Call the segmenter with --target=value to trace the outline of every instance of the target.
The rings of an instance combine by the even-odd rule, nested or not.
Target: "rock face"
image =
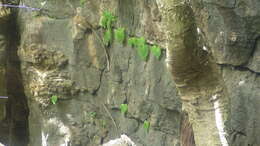
[[[128,135],[137,146],[194,146],[193,132],[187,118],[183,118],[182,103],[170,73],[167,69],[165,64],[167,43],[170,39],[166,37],[167,29],[162,19],[164,14],[160,9],[166,0],[87,0],[79,1],[59,0],[43,2],[39,0],[25,0],[19,3],[36,8],[42,8],[41,11],[29,11],[25,9],[11,9],[10,21],[4,21],[4,13],[0,13],[0,90],[1,96],[9,96],[8,101],[0,99],[0,141],[11,146],[96,146],[101,145],[124,134]],[[194,14],[199,35],[198,43],[212,58],[218,69],[223,80],[222,85],[226,88],[230,112],[228,130],[228,139],[231,146],[260,146],[260,141],[258,137],[260,133],[260,99],[260,77],[260,39],[260,2],[256,0],[193,0],[188,3]],[[135,48],[130,47],[127,43],[121,44],[115,41],[105,50],[101,43],[104,30],[98,25],[102,14],[106,10],[112,12],[117,18],[114,28],[124,27],[129,36],[145,37],[149,44],[156,44],[163,48],[162,55],[159,61],[150,54],[147,61],[142,61],[138,55]],[[120,110],[120,104],[128,104],[128,110],[126,114],[122,114]],[[148,132],[143,126],[145,120],[150,121],[150,127]],[[51,96],[58,96],[57,104],[52,104]],[[12,3],[7,0],[1,0],[1,3]],[[7,8],[0,11],[8,12]],[[210,131],[204,131],[210,134]]]
[[[260,130],[258,125],[259,121],[258,115],[260,110],[258,107],[260,103],[258,99],[260,97],[259,90],[259,53],[260,19],[259,10],[260,2],[256,0],[236,0],[226,1],[208,0],[198,1],[196,0],[191,2],[191,4],[196,16],[198,28],[203,35],[205,43],[204,44],[211,52],[222,71],[222,75],[230,98],[230,108],[231,110],[229,132],[230,130],[230,144],[236,146],[244,146],[248,145],[252,146],[256,146],[260,144],[260,142],[256,135],[258,135]]]
[[[59,1],[53,2],[48,1],[44,7],[46,11],[29,13],[24,11],[19,11],[18,21],[21,31],[21,43],[18,52],[19,57],[21,61],[21,68],[24,86],[28,101],[28,105],[30,110],[29,121],[30,141],[29,145],[33,146],[40,145],[70,145],[74,146],[87,145],[100,145],[125,133],[138,145],[148,145],[152,146],[165,145],[179,145],[179,132],[181,116],[181,104],[176,92],[173,81],[164,64],[165,54],[164,50],[160,61],[151,55],[147,62],[143,61],[138,57],[135,49],[125,44],[124,45],[114,42],[108,49],[110,65],[110,69],[107,68],[107,62],[106,53],[101,43],[103,30],[98,25],[103,10],[109,10],[119,17],[114,27],[124,26],[129,34],[142,36],[144,34],[151,36],[151,41],[155,42],[157,35],[151,35],[148,33],[156,33],[158,19],[154,18],[150,20],[147,15],[156,15],[157,8],[155,2],[133,1],[116,1],[112,2],[108,1],[100,1],[92,0],[80,5],[80,1],[70,2]],[[124,103],[128,105],[128,111],[126,115],[121,114],[120,105]],[[151,125],[148,133],[143,127],[143,123],[146,119]],[[55,105],[51,105],[50,98],[57,95],[58,100]],[[25,1],[25,4],[34,7],[40,6],[35,2]],[[138,12],[132,11],[134,6]],[[146,27],[149,22],[151,28]],[[92,27],[85,25],[90,23]],[[114,10],[111,8],[118,8]]]

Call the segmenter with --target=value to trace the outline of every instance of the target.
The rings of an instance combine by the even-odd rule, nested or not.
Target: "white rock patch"
[[[120,136],[122,137],[112,140],[111,139],[108,143],[101,145],[104,146],[137,146],[135,144],[127,135],[123,134],[123,135]]]
[[[224,123],[222,118],[222,114],[220,108],[219,100],[217,99],[217,95],[215,95],[212,97],[214,101],[215,99],[216,101],[214,103],[215,114],[216,124],[218,131],[221,143],[222,143],[222,146],[228,146],[228,144],[227,140],[225,136],[226,134],[224,130]]]

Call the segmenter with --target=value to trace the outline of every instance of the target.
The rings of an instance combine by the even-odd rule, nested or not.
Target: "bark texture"
[[[225,126],[227,124],[228,106],[229,100],[222,82],[220,74],[216,66],[212,62],[209,57],[209,54],[200,47],[198,43],[198,38],[194,14],[189,4],[183,1],[164,1],[162,11],[165,11],[165,21],[169,40],[167,48],[167,66],[171,73],[178,89],[183,103],[183,110],[188,112],[194,133],[195,142],[197,146],[212,145],[212,146],[223,145],[227,145],[227,132]],[[217,110],[219,113],[217,116]]]

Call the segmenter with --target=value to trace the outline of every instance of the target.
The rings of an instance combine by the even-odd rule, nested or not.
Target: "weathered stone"
[[[132,140],[128,137],[125,135],[121,135],[121,138],[117,138],[119,139],[112,140],[107,143],[102,145],[103,146],[136,146]]]
[[[0,117],[4,122],[0,123],[0,139],[4,144],[8,143],[10,133],[12,141],[9,145],[25,146],[28,142],[26,138],[30,138],[30,146],[47,145],[98,146],[118,137],[124,132],[139,146],[181,146],[180,133],[182,109],[187,109],[187,104],[181,103],[175,84],[165,65],[167,43],[181,42],[183,40],[173,40],[168,36],[169,30],[164,22],[166,14],[163,10],[179,4],[182,0],[105,0],[68,1],[60,0],[45,1],[35,0],[25,0],[20,3],[30,7],[42,8],[42,11],[29,11],[20,8],[16,19],[15,8],[0,7],[0,93],[11,95],[7,105],[6,115],[0,113]],[[183,14],[194,13],[199,35],[198,46],[208,51],[203,53],[197,52],[202,59],[205,54],[213,57],[212,62],[220,65],[222,71],[218,76],[226,81],[217,83],[228,91],[227,96],[230,100],[229,106],[231,113],[228,127],[230,139],[230,145],[235,146],[260,145],[259,136],[259,94],[259,50],[260,18],[259,0],[192,0],[186,2],[193,11],[183,10]],[[105,50],[102,44],[104,29],[99,26],[99,21],[104,10],[112,12],[118,18],[113,28],[124,27],[129,37],[145,37],[150,45],[156,44],[162,48],[162,55],[159,61],[151,53],[146,61],[142,61],[136,53],[136,49],[124,44],[113,43]],[[195,118],[191,116],[188,122],[192,123],[186,130],[190,132],[187,139],[194,144],[192,125],[197,131],[216,125],[214,123],[209,126],[205,121],[200,128],[191,121]],[[120,104],[128,104],[128,111],[123,115],[120,110]],[[196,42],[190,43],[192,36],[185,36],[186,43],[193,49]],[[182,32],[183,28],[174,24],[170,26],[174,32]],[[149,121],[151,125],[148,133],[142,126],[145,120]],[[185,58],[178,65],[190,66],[189,57]],[[209,115],[200,114],[200,118],[215,119],[214,112]],[[51,104],[50,97],[55,95],[59,98],[55,105]],[[217,131],[201,130],[204,135],[210,136]],[[213,104],[211,97],[205,96],[203,102]],[[29,125],[30,136],[26,136],[26,124]],[[7,123],[6,118],[10,118],[14,125],[13,127]],[[207,142],[206,136],[199,136],[199,140]],[[191,107],[201,102],[195,100],[191,103]],[[18,1],[0,0],[12,4]],[[27,117],[28,111],[26,101],[30,112],[27,124]],[[192,78],[191,73],[187,73],[186,78]],[[209,88],[214,85],[206,82]],[[194,68],[200,71],[206,68]],[[167,1],[170,5],[162,5]],[[189,18],[181,20],[189,22]],[[13,25],[18,25],[19,30]],[[167,13],[173,11],[171,8]],[[186,137],[185,132],[182,138]],[[8,45],[8,49],[3,49]]]
[[[250,61],[248,65],[248,69],[249,68],[253,71],[259,73],[260,73],[260,40],[259,38],[256,42],[255,49],[253,52],[253,56],[252,56]]]

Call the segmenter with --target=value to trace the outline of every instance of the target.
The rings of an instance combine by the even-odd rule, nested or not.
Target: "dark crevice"
[[[257,43],[259,39],[260,41],[260,36],[257,36],[252,42],[253,46],[252,44],[252,50],[250,47],[251,51],[250,54],[246,62],[240,65],[239,66],[243,67],[249,65],[249,64],[251,60],[254,56],[255,53],[257,49]],[[251,71],[255,72],[252,70],[251,70]],[[250,70],[249,67],[248,69]]]
[[[181,145],[184,146],[196,146],[195,143],[194,135],[192,126],[190,122],[189,121],[188,114],[184,113],[182,114],[181,125],[181,130],[180,128],[181,136]]]
[[[102,82],[103,75],[105,71],[105,69],[102,69],[101,72],[100,76],[99,83],[98,87],[93,91],[92,95],[96,96],[101,86]]]
[[[20,69],[20,61],[17,52],[20,40],[20,36],[19,31],[17,24],[17,14],[15,11],[10,17],[7,30],[8,46],[6,50],[7,57],[6,74],[6,82],[7,94],[9,98],[8,101],[7,106],[7,110],[8,130],[9,128],[8,135],[8,146],[27,146],[29,141],[28,122],[28,116],[29,112],[27,104],[27,99],[25,95],[23,86],[22,77]]]
[[[217,66],[218,64],[221,68],[226,67],[231,68],[235,70],[242,71],[248,71],[254,74],[259,75],[260,75],[260,72],[256,72],[256,71],[250,69],[250,68],[243,66],[238,65],[240,66],[238,66],[230,64],[219,64],[218,62]]]
[[[216,6],[219,8],[230,9],[232,10],[236,8],[236,1],[233,2],[235,3],[231,6],[228,6],[222,5],[218,3],[212,2],[204,2],[204,4]]]

